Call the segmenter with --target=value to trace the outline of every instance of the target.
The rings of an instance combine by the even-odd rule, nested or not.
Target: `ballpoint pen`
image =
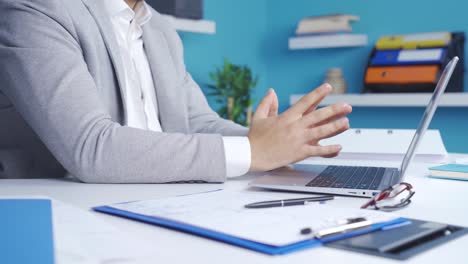
[[[332,235],[336,235],[348,232],[355,230],[364,228],[368,227],[372,225],[372,222],[362,217],[359,217],[355,218],[350,218],[346,220],[346,224],[338,225],[333,227],[322,229],[318,231],[314,232],[311,228],[304,228],[299,231],[303,235],[313,234],[318,239],[326,237]]]
[[[301,205],[305,205],[312,202],[318,202],[330,200],[334,199],[334,196],[330,195],[325,195],[327,196],[310,197],[302,198],[288,199],[280,200],[276,200],[257,202],[245,205],[246,208],[262,208],[281,207],[286,206]]]

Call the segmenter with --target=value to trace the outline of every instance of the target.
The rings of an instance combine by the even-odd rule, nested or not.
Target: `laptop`
[[[446,88],[459,59],[458,57],[454,57],[447,65],[442,73],[418,127],[399,168],[384,167],[352,166],[319,165],[303,164],[295,164],[275,170],[271,171],[251,182],[249,186],[277,190],[322,193],[366,197],[371,197],[384,189],[403,181],[405,174],[419,144],[430,123],[439,103],[440,99]]]

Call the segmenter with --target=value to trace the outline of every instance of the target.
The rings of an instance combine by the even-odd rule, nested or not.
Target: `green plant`
[[[258,83],[258,76],[254,77],[250,68],[244,65],[235,65],[229,62],[226,58],[222,67],[216,68],[215,72],[210,73],[210,77],[214,84],[207,85],[210,91],[207,96],[214,96],[217,103],[221,104],[221,108],[217,111],[220,116],[231,120],[242,125],[249,125],[252,114],[252,107],[253,101],[251,97],[252,92]]]

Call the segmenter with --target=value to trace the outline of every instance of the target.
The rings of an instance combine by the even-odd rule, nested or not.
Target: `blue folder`
[[[376,51],[371,61],[371,66],[379,66],[402,65],[410,65],[433,64],[442,64],[446,57],[447,50],[444,48],[437,48],[433,49],[406,50],[384,50]],[[402,59],[401,54],[406,52],[411,52],[413,55],[411,60]],[[435,52],[439,56],[426,56],[428,51]]]
[[[291,244],[284,246],[273,246],[225,234],[211,230],[159,217],[142,215],[118,209],[108,206],[93,207],[93,210],[100,212],[142,222],[167,228],[215,240],[270,255],[281,255],[308,248],[316,247],[326,243],[379,230],[393,226],[397,226],[409,221],[403,218],[398,218],[391,221],[375,224],[367,228],[330,237],[325,238],[320,240],[316,239],[310,239]]]
[[[51,201],[43,199],[0,199],[0,263],[45,264],[50,264],[54,263],[54,254],[53,237],[52,220]]]

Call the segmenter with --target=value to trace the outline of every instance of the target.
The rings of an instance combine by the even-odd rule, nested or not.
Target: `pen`
[[[259,208],[284,207],[282,206],[304,205],[306,205],[311,202],[318,202],[330,200],[334,199],[334,196],[330,195],[313,197],[299,198],[291,199],[277,200],[265,201],[253,203],[245,205],[246,208],[256,209]]]
[[[372,222],[363,217],[359,217],[357,218],[353,218],[347,219],[347,224],[340,225],[333,227],[320,230],[314,233],[315,237],[320,239],[331,235],[336,235],[344,233],[363,228],[369,227],[372,223]],[[306,235],[311,233],[314,231],[310,228],[304,228],[300,230],[301,235]]]

